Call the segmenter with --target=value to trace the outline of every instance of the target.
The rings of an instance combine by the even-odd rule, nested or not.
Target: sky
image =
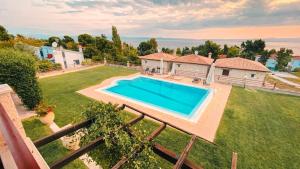
[[[16,34],[33,35],[41,34],[62,36],[66,34],[71,35],[77,35],[83,33],[89,33],[95,35],[106,34],[111,35],[111,26],[115,25],[122,36],[133,37],[154,37],[177,38],[206,39],[238,39],[271,38],[300,38],[300,0],[196,0],[0,0],[0,24],[6,27],[10,33]]]

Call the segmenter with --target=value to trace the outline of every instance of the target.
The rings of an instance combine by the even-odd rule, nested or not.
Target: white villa
[[[35,52],[38,57],[42,60],[48,60],[54,62],[52,63],[57,63],[61,64],[62,68],[63,69],[67,69],[81,66],[81,64],[84,59],[84,58],[81,46],[79,49],[79,51],[73,51],[64,49],[61,47],[56,48],[45,46],[40,47],[42,48],[37,48],[36,52]]]
[[[165,74],[171,71],[172,67],[172,60],[176,58],[177,58],[177,56],[165,53],[159,52],[161,53],[156,53],[140,57],[142,64],[142,69],[146,72],[158,73]]]
[[[215,63],[215,80],[220,81],[231,83],[240,84],[244,84],[246,80],[246,84],[255,83],[258,85],[262,85],[268,72],[270,72],[271,71],[264,66],[264,65],[259,62],[253,61],[251,60],[238,57],[234,57],[236,58],[231,58],[217,59]]]
[[[209,70],[214,60],[210,58],[193,54],[189,55],[178,57],[172,60],[173,64],[172,69],[172,73],[176,75],[183,76],[191,77],[206,78]]]
[[[238,57],[232,58],[227,58],[217,59],[214,63],[214,60],[208,57],[196,55],[195,54],[183,56],[180,57],[164,53],[156,53],[140,57],[142,61],[142,67],[143,71],[147,72],[148,71],[154,73],[169,74],[188,77],[206,79],[208,83],[215,81],[243,85],[245,84],[259,86],[263,85],[266,75],[271,71],[259,62],[254,61]]]

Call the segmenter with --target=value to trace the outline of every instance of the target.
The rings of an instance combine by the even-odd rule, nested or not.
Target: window
[[[182,64],[177,64],[177,67],[180,67],[181,65]]]
[[[251,78],[255,78],[255,74],[251,74]]]
[[[224,76],[229,76],[229,70],[227,69],[223,69],[222,74]]]
[[[78,60],[73,60],[76,65],[79,65],[80,63],[80,61]]]
[[[147,62],[145,59],[144,63],[146,64]]]

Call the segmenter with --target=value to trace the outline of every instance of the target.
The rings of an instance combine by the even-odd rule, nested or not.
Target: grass
[[[298,88],[296,87],[285,83],[270,76],[268,76],[266,80],[267,80],[267,82],[273,85],[276,83],[276,88],[284,90],[294,91],[296,92],[300,92],[300,88]]]
[[[300,78],[300,72],[294,72],[292,73]]]
[[[238,168],[287,168],[296,169],[300,168],[300,134],[299,130],[300,126],[300,98],[286,95],[282,95],[253,90],[247,90],[237,87],[233,87],[231,94],[220,125],[217,134],[215,141],[218,146],[214,146],[203,142],[198,139],[188,157],[188,158],[200,165],[206,168],[230,168],[232,151],[238,152]],[[87,103],[89,99],[83,96],[76,94],[75,91],[99,83],[103,80],[112,76],[129,74],[135,72],[124,68],[103,67],[54,77],[52,77],[40,80],[45,97],[49,102],[56,105],[56,122],[62,126],[73,121],[75,117],[79,115],[81,110],[80,106]],[[190,137],[168,127],[163,133],[154,140],[179,154],[188,142]],[[150,132],[159,125],[149,120],[143,120],[140,124],[144,129]],[[158,161],[163,168],[169,168],[172,166],[163,160]],[[123,113],[125,119],[133,118],[133,114]],[[105,166],[106,157],[102,157],[101,165]]]
[[[136,71],[124,68],[106,67],[97,67],[97,68],[76,72],[58,76],[41,79],[39,80],[43,93],[44,99],[50,104],[55,105],[55,121],[59,126],[63,126],[73,122],[80,114],[81,107],[87,104],[90,100],[86,98],[75,92],[84,88],[101,83],[104,80],[113,76],[122,76],[130,74],[137,72]]]
[[[67,149],[63,147],[62,143],[58,140],[57,140],[39,148],[39,151],[44,158],[47,163],[50,164],[59,159],[70,153]],[[42,124],[38,119],[34,117],[23,121],[23,125],[26,133],[28,137],[30,137],[33,141],[48,135],[53,134],[48,126]],[[64,169],[86,169],[85,164],[84,166],[83,162],[78,159],[74,161],[65,166]]]

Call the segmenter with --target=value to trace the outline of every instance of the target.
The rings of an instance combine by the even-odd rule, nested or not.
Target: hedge
[[[6,84],[10,85],[13,89],[20,97],[22,101],[28,108],[32,109],[42,100],[42,96],[40,88],[37,81],[36,74],[36,62],[33,56],[28,53],[19,51],[12,49],[0,49],[0,84]]]
[[[54,63],[48,60],[39,60],[37,63],[37,67],[39,72],[46,72],[56,70],[61,70],[62,68],[61,64],[57,63]]]

